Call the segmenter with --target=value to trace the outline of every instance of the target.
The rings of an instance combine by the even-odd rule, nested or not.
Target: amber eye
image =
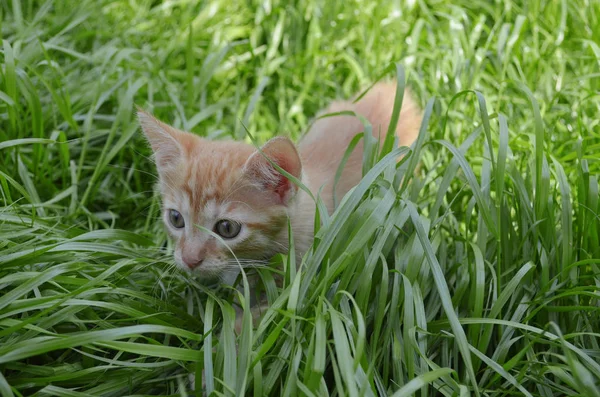
[[[169,212],[169,220],[172,226],[178,229],[182,228],[185,226],[185,222],[183,216],[177,211],[173,209],[172,208]]]
[[[229,220],[219,220],[215,225],[214,231],[222,237],[229,239],[236,237],[240,233],[241,229],[241,224],[237,222]]]

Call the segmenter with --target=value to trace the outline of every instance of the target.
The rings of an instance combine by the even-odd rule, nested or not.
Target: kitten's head
[[[280,173],[266,158],[251,145],[240,142],[224,141],[210,141],[190,133],[178,130],[163,123],[143,111],[139,111],[138,115],[142,129],[154,152],[163,204],[163,219],[169,234],[176,241],[174,260],[181,268],[196,272],[201,275],[225,277],[235,273],[239,266],[236,257],[242,265],[250,260],[267,259],[277,253],[285,251],[287,247],[277,240],[286,241],[280,237],[287,234],[287,217],[294,204],[297,187]],[[278,137],[267,142],[261,149],[270,160],[299,180],[301,176],[301,162],[294,145],[288,138]]]

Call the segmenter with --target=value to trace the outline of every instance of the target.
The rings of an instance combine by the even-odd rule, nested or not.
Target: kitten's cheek
[[[183,261],[181,256],[181,252],[178,250],[177,249],[174,253],[174,260],[177,265],[178,268],[187,272],[191,271],[190,270],[189,267],[185,265]]]

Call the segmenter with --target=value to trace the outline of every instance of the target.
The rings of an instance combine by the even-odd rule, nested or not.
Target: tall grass
[[[420,1],[416,2],[234,1],[15,0],[0,2],[0,209],[0,391],[3,396],[176,395],[241,395],[461,395],[600,396],[600,256],[599,187],[600,3],[591,1]],[[283,273],[284,288],[276,287],[271,270],[260,274],[271,308],[254,330],[246,310],[241,336],[234,335],[232,298],[247,308],[248,297],[226,288],[211,288],[172,269],[169,243],[161,226],[153,165],[133,116],[135,102],[177,126],[214,139],[246,139],[246,129],[261,142],[282,131],[299,138],[315,112],[334,97],[346,97],[382,76],[399,76],[399,87],[410,86],[426,110],[420,139],[410,152],[386,142],[381,152],[366,144],[364,178],[330,216],[320,211],[314,246],[296,270],[294,256],[273,258],[273,267]],[[407,152],[402,163],[395,164],[396,155]]]

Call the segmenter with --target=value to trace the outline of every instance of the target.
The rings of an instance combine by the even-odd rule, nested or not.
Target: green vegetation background
[[[193,395],[188,373],[196,373],[196,387],[221,395],[469,395],[600,396],[600,263],[598,171],[600,167],[600,2],[589,0],[484,1],[480,0],[388,1],[298,1],[1,0],[0,5],[0,313],[0,391],[3,396]],[[331,218],[323,214],[315,245],[297,272],[288,258],[279,258],[286,286],[278,291],[269,272],[262,272],[272,309],[254,331],[246,316],[242,334],[237,340],[231,329],[234,314],[225,294],[217,294],[173,269],[160,218],[159,200],[153,189],[155,171],[134,116],[134,102],[176,126],[215,139],[245,139],[244,124],[261,142],[282,131],[299,138],[317,110],[335,97],[346,97],[367,87],[383,74],[403,76],[426,111],[422,139],[395,172],[393,158],[366,145],[364,180]],[[419,159],[422,167],[409,179]]]

